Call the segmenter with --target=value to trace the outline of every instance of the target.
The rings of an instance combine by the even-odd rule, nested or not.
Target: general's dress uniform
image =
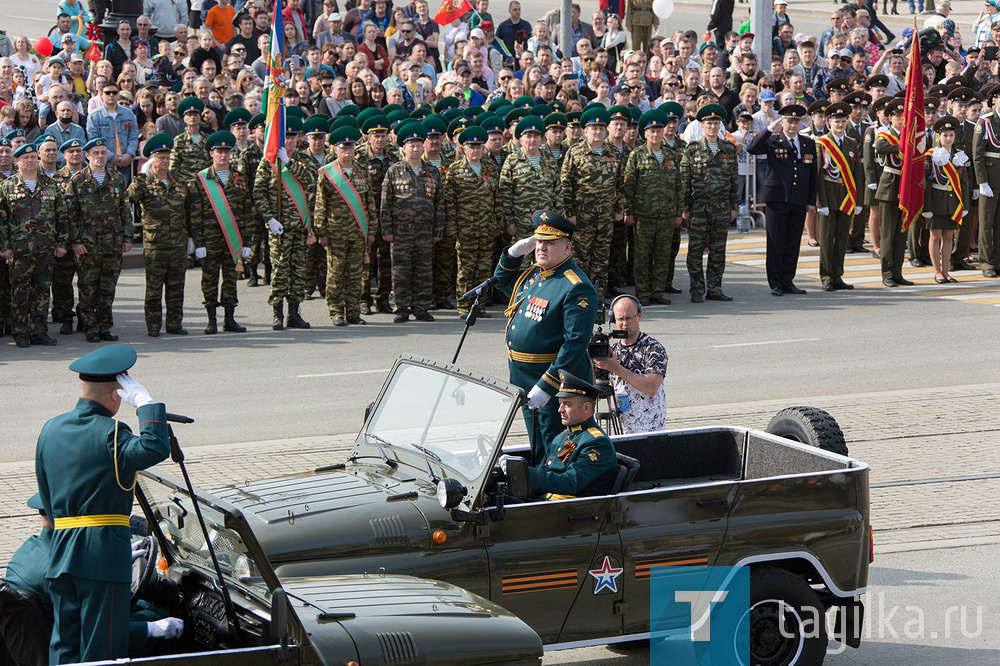
[[[587,351],[599,304],[594,286],[572,258],[549,270],[543,270],[536,264],[522,271],[520,257],[512,257],[504,250],[494,274],[498,279],[496,289],[501,293],[511,295],[505,314],[509,319],[506,331],[506,343],[510,381],[527,392],[536,387],[550,396],[549,401],[532,415],[525,405],[523,412],[528,431],[531,435],[532,464],[538,465],[544,458],[545,443],[552,441],[562,429],[556,400],[550,399],[559,391],[559,370],[568,370],[578,377],[593,379],[592,367]],[[534,235],[537,240],[551,240],[574,237],[574,225],[552,211],[537,211],[534,217],[536,224]],[[538,428],[537,437],[532,426],[536,417]]]
[[[985,277],[996,277],[1000,266],[1000,113],[995,109],[978,120],[973,137],[972,156],[975,175],[979,182],[980,195],[979,200],[979,266]],[[1000,93],[1000,85],[990,90],[986,95],[992,102]],[[992,192],[992,196],[983,193],[982,184],[987,184]]]
[[[889,286],[908,285],[912,283],[902,277],[902,270],[907,234],[902,227],[902,213],[899,207],[899,189],[902,165],[899,142],[899,133],[892,126],[877,133],[874,145],[874,151],[881,159],[883,166],[882,173],[876,193],[876,198],[879,202],[881,270],[884,285]],[[886,105],[886,114],[890,117],[903,114],[903,99],[896,98]]]
[[[855,141],[845,134],[838,138],[832,131],[816,140],[817,148],[818,190],[817,205],[820,212],[818,216],[818,230],[820,246],[819,274],[825,291],[854,288],[843,280],[844,263],[850,231],[855,216],[860,213],[860,203],[861,189],[858,185],[862,182],[860,151]],[[850,107],[844,103],[837,103],[830,106],[828,110],[831,118],[846,118],[850,113]]]
[[[111,412],[98,403],[82,397],[73,410],[47,421],[37,442],[35,465],[39,492],[45,512],[55,522],[47,578],[54,607],[54,622],[49,656],[54,663],[72,663],[128,657],[131,565],[129,518],[132,509],[135,474],[164,460],[170,452],[164,403],[152,403],[137,408],[141,435],[133,435],[128,425],[116,420]],[[135,363],[136,351],[126,345],[111,345],[84,356],[69,366],[88,382],[112,382]]]
[[[528,474],[532,495],[537,498],[554,500],[585,496],[595,496],[610,493],[617,471],[617,455],[611,442],[592,416],[581,422],[569,425],[547,444],[544,461],[529,467]],[[601,392],[596,387],[564,370],[559,370],[560,384],[556,398],[585,397],[596,402]]]
[[[512,152],[505,161],[500,173],[497,201],[503,224],[509,230],[512,226],[514,238],[522,238],[531,234],[533,229],[532,216],[536,210],[563,211],[559,165],[550,152],[541,149],[538,157],[528,157],[523,149]],[[516,138],[520,139],[525,132],[541,134],[544,130],[543,120],[535,116],[528,116],[518,121],[514,131]]]
[[[166,179],[160,180],[151,171],[137,174],[128,188],[127,195],[131,202],[140,206],[141,212],[146,285],[145,289],[144,312],[148,334],[152,337],[158,336],[163,322],[162,302],[166,301],[166,331],[173,334],[186,334],[182,327],[187,239],[193,237],[191,221],[191,204],[188,186],[168,172]],[[171,152],[173,139],[168,134],[159,134],[149,139],[143,149],[143,155],[148,158],[158,152]]]

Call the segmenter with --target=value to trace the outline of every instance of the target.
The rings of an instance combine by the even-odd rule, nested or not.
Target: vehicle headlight
[[[445,509],[451,509],[457,507],[465,496],[468,490],[457,480],[450,478],[444,478],[437,482],[437,500],[440,506]]]
[[[234,566],[234,572],[239,579],[258,578],[255,566],[247,554],[242,554],[237,557]]]

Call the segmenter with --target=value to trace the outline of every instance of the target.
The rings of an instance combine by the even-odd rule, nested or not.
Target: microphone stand
[[[475,325],[478,315],[480,300],[484,293],[490,293],[492,289],[493,285],[496,281],[496,277],[491,277],[459,298],[459,302],[467,301],[469,297],[475,296],[469,312],[465,318],[465,325],[459,342],[453,357],[452,364],[456,363],[470,328]]]

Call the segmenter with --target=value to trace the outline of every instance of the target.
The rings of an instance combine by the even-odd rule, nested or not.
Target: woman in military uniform
[[[935,282],[942,284],[958,282],[948,274],[955,232],[967,217],[971,203],[971,188],[966,169],[970,161],[969,156],[956,145],[956,134],[961,122],[949,115],[936,121],[933,126],[935,147],[932,151],[931,159],[926,161],[927,177],[923,217],[930,232],[930,256],[935,275]]]

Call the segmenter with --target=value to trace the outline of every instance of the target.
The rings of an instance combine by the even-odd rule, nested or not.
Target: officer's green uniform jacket
[[[53,579],[65,574],[78,578],[111,582],[129,582],[131,574],[130,534],[128,524],[60,529],[60,519],[113,514],[128,517],[132,512],[133,492],[124,490],[132,485],[135,474],[164,460],[170,453],[164,403],[157,403],[137,408],[141,435],[134,436],[126,423],[117,423],[117,479],[115,471],[115,445],[116,423],[110,412],[96,402],[81,398],[73,410],[49,420],[42,429],[36,448],[36,474],[40,496],[46,515],[53,519],[56,527],[51,542],[51,556],[46,577]]]
[[[862,145],[862,152],[865,187],[865,193],[862,199],[865,205],[877,205],[875,195],[878,183],[881,177],[882,167],[874,153],[874,143],[876,134],[882,127],[876,123],[867,127],[864,133]],[[875,188],[870,187],[874,184]]]
[[[831,213],[836,213],[847,192],[846,186],[842,183],[840,170],[831,156],[827,156],[825,150],[817,144],[820,157],[817,161],[818,178],[817,201],[817,208],[829,208]],[[861,160],[857,143],[845,133],[838,146],[849,166],[851,175],[855,183],[856,199],[855,207],[863,205],[863,191],[864,183]],[[832,132],[825,135],[836,143],[836,139]],[[854,208],[847,215],[854,216]]]
[[[977,122],[972,139],[972,156],[973,171],[980,182],[989,182],[992,189],[1000,180],[996,177],[1000,172],[1000,146],[991,142],[985,130],[987,123],[991,127],[993,137],[1000,137],[1000,115],[995,111],[985,115]]]
[[[615,478],[617,467],[616,452],[610,440],[592,417],[582,423],[567,428],[549,445],[545,462],[537,467],[529,467],[529,477],[532,495],[538,497],[548,494],[575,496],[595,496],[609,493]]]
[[[876,138],[873,145],[874,154],[880,156],[883,166],[875,196],[876,201],[899,202],[899,183],[901,176],[901,161],[899,145],[895,145],[880,135],[881,129],[876,134]],[[900,134],[891,126],[883,130],[898,139]]]

